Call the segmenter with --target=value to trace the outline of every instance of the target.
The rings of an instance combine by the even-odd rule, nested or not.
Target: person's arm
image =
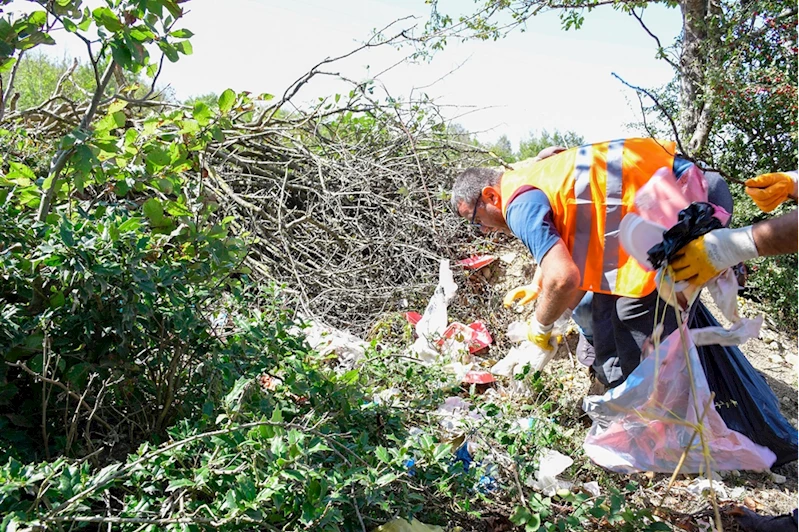
[[[686,281],[696,286],[701,286],[727,268],[744,261],[761,256],[770,256],[797,252],[797,223],[799,223],[798,210],[739,229],[718,229],[701,236],[685,245],[671,260],[672,276],[675,281]]]
[[[799,224],[799,211],[795,210],[778,217],[756,223],[752,229],[753,238],[758,252],[760,256],[769,256],[793,253],[797,253],[799,234],[797,227]]]
[[[581,279],[579,270],[562,239],[559,239],[557,243],[548,251],[541,262],[540,266],[543,273],[542,288],[535,314],[536,321],[545,326],[550,326],[558,319],[574,300],[579,290]]]

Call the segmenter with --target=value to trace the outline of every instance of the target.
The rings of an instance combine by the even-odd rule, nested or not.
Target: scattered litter
[[[397,518],[374,529],[372,532],[444,532],[443,528],[439,526],[425,524],[415,519],[413,519],[409,522],[402,518]]]
[[[464,442],[457,450],[455,454],[455,462],[459,461],[463,463],[464,471],[468,471],[470,466],[472,462],[472,456],[468,449],[469,445],[469,442]]]
[[[493,340],[484,323],[477,321],[467,325],[458,322],[454,322],[449,325],[436,343],[443,353],[453,353],[455,342],[467,345],[470,353],[476,353],[488,347],[493,341]]]
[[[414,326],[418,324],[418,322],[422,319],[422,315],[416,312],[410,311],[405,313],[406,320],[412,325]]]
[[[728,499],[726,487],[721,481],[713,480],[712,481],[706,478],[699,478],[696,479],[686,486],[688,492],[696,496],[700,496],[712,489],[715,493],[717,498],[722,499]]]
[[[526,418],[521,418],[517,419],[516,423],[521,429],[525,431],[532,430],[536,427],[537,419],[532,417],[528,417]]]
[[[536,473],[536,479],[531,481],[529,485],[535,489],[539,490],[547,496],[551,496],[561,489],[570,489],[572,484],[566,481],[555,478],[573,464],[573,460],[569,457],[551,449],[544,448],[539,458],[539,467]]]
[[[404,463],[405,468],[406,467],[408,475],[411,476],[415,476],[416,472],[416,468],[415,466],[416,462],[414,458],[409,458],[411,459],[407,459]]]
[[[598,482],[594,481],[586,482],[582,484],[583,489],[590,493],[594,497],[598,497],[601,495],[601,491]]]
[[[324,357],[335,355],[338,360],[338,369],[345,371],[353,369],[358,361],[362,358],[369,344],[363,340],[347,332],[336,329],[314,320],[308,320],[309,326],[298,332],[304,334],[309,345]]]
[[[410,350],[423,360],[432,361],[439,355],[433,343],[444,333],[448,325],[447,312],[447,306],[457,290],[457,286],[454,280],[452,272],[449,266],[449,260],[443,258],[439,265],[439,281],[423,315],[416,325],[417,339]]]
[[[498,258],[491,255],[476,255],[465,259],[459,260],[456,264],[461,266],[465,269],[472,270],[478,270],[494,262]]]
[[[461,382],[468,384],[487,384],[495,382],[495,378],[490,372],[484,371],[468,371]]]
[[[740,486],[733,488],[729,493],[729,495],[730,499],[735,500],[741,499],[744,496],[745,492],[745,488],[741,486]]]
[[[506,264],[512,264],[515,260],[517,258],[518,254],[514,252],[509,252],[499,256],[500,261]]]
[[[440,424],[449,433],[461,432],[466,428],[469,423],[481,422],[484,418],[482,411],[478,409],[473,409],[471,403],[458,396],[447,398],[444,403],[433,412],[434,415],[441,417]]]

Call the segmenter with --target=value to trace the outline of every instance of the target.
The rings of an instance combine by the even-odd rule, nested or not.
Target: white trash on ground
[[[539,467],[536,473],[536,480],[528,479],[528,485],[548,496],[555,495],[559,489],[571,489],[572,483],[567,481],[558,479],[557,476],[573,464],[573,459],[555,450],[544,448],[539,456]]]

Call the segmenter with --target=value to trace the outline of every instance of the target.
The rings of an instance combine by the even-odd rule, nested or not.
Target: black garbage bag
[[[681,249],[691,241],[715,229],[724,227],[719,219],[714,217],[715,208],[711,203],[695,202],[678,213],[678,222],[673,226],[663,233],[663,241],[648,250],[649,262],[657,269],[669,261]]]
[[[775,466],[790,462],[797,459],[799,435],[796,430],[780,412],[778,400],[764,378],[749,362],[737,346],[729,346],[710,345],[697,347],[699,357],[711,391],[715,393],[715,403],[717,411],[729,428],[743,434],[756,443],[770,449],[777,457]],[[701,302],[697,301],[689,324],[690,328],[710,327],[719,325],[711,313]]]

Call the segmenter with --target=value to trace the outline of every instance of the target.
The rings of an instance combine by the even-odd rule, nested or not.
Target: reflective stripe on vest
[[[509,198],[503,205],[503,213],[519,194],[532,189],[539,189],[547,195],[552,209],[553,221],[581,274],[581,290],[642,298],[654,289],[654,273],[646,271],[620,246],[619,226],[624,215],[634,210],[634,194],[661,167],[673,168],[674,143],[645,139],[627,139],[582,146],[531,164],[526,163],[503,175],[501,186],[502,199]]]

